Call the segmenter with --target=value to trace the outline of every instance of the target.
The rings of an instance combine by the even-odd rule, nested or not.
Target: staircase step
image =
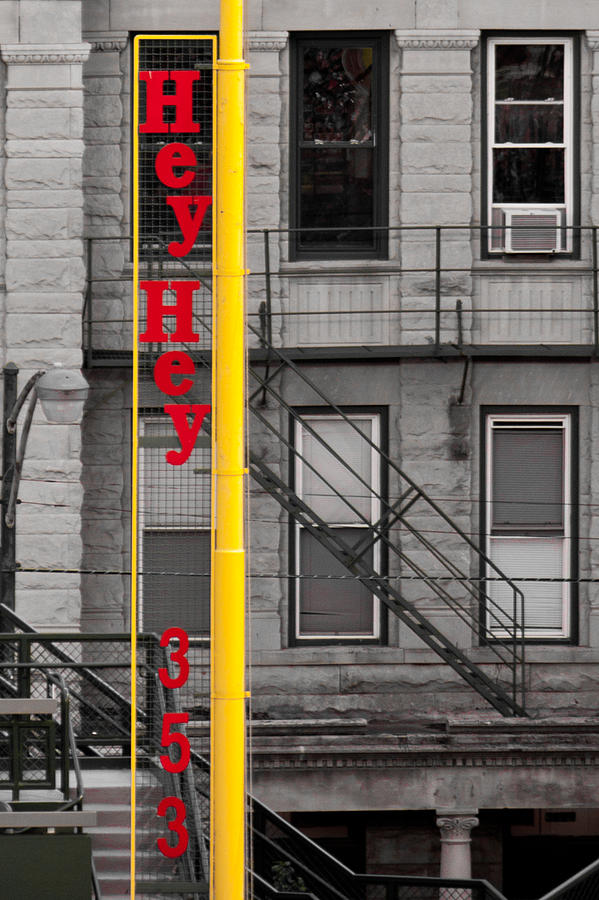
[[[99,851],[94,848],[93,856],[96,870],[101,881],[105,875],[110,879],[120,876],[127,878],[130,871],[130,852],[126,849],[118,849],[112,848]]]

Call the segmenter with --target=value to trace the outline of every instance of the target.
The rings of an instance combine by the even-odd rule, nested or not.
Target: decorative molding
[[[0,53],[3,61],[9,65],[46,64],[73,64],[86,62],[92,47],[88,42],[74,44],[0,44]]]
[[[287,46],[289,36],[287,32],[262,32],[257,31],[248,33],[248,46],[251,51],[280,52]]]
[[[119,52],[125,50],[128,44],[128,32],[91,32],[84,34],[84,39],[90,43],[92,52]]]
[[[517,768],[540,767],[547,769],[558,767],[571,768],[599,768],[599,754],[569,751],[558,754],[540,750],[537,754],[530,752],[514,755],[497,756],[481,754],[473,757],[452,754],[447,756],[422,753],[406,755],[396,753],[389,755],[349,755],[322,753],[309,755],[303,747],[303,753],[297,755],[288,755],[275,750],[262,754],[254,748],[252,762],[253,770],[310,770],[326,768],[344,769],[435,768],[455,768],[466,769],[479,768],[512,769]]]
[[[441,832],[441,842],[450,843],[469,843],[471,840],[471,830],[479,825],[479,820],[476,816],[455,814],[457,815],[441,816],[436,819],[436,823]]]
[[[480,37],[480,30],[438,30],[433,31],[421,30],[406,30],[400,29],[395,31],[395,36],[399,47],[406,49],[472,49],[478,45]]]

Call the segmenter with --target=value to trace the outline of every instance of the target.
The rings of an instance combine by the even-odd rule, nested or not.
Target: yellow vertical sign
[[[162,397],[159,413],[172,434],[163,462],[165,468],[186,466],[211,409],[208,403],[188,402],[187,393],[193,394],[194,376],[201,380],[203,338],[210,327],[198,313],[199,297],[205,312],[210,278],[205,279],[205,264],[215,257],[214,231],[212,227],[213,135],[216,118],[214,77],[216,37],[200,35],[138,35],[134,41],[133,113],[133,277],[132,494],[131,669],[131,897],[136,895],[136,878],[144,883],[142,893],[161,888],[190,893],[209,876],[201,857],[202,834],[197,833],[199,818],[194,812],[194,790],[190,790],[191,750],[185,729],[190,716],[171,692],[183,693],[190,671],[188,656],[189,635],[179,619],[161,626],[160,642],[147,638],[141,645],[138,633],[142,626],[140,584],[147,586],[152,575],[140,573],[140,407],[146,394]],[[158,784],[167,785],[155,806],[158,837],[143,849],[143,871],[135,872],[140,849],[136,844],[136,802],[139,798],[138,775],[158,756],[164,779],[157,773],[152,789]],[[144,691],[138,691],[138,655],[143,652]],[[156,576],[178,576],[178,572],[158,572]]]

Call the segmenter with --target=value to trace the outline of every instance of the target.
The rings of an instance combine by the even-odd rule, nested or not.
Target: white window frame
[[[561,560],[563,578],[567,579],[571,576],[572,548],[572,461],[571,457],[572,417],[569,413],[556,414],[548,413],[521,414],[507,413],[495,414],[491,413],[486,415],[485,448],[486,452],[485,467],[485,520],[486,524],[485,551],[488,558],[493,561],[493,541],[498,539],[518,542],[542,540],[543,530],[538,529],[538,535],[530,534],[535,529],[526,529],[527,535],[492,533],[493,511],[493,431],[496,424],[501,422],[521,423],[523,428],[539,428],[541,423],[550,423],[547,427],[561,426],[563,431],[563,477],[562,498],[564,529],[560,538],[562,543]],[[570,638],[571,632],[571,584],[567,581],[562,581],[562,620],[560,629],[536,629],[525,626],[525,638],[549,640]],[[504,637],[507,633],[499,629],[487,610],[487,630],[493,637]],[[515,583],[522,590],[526,602],[526,582],[519,583],[515,576]],[[498,577],[492,568],[486,566],[488,579]],[[500,566],[506,576],[511,579],[512,573],[504,566]],[[486,591],[489,595],[492,582],[488,581]],[[552,533],[551,538],[555,539],[556,535]]]
[[[294,539],[295,563],[297,575],[295,579],[295,639],[302,642],[311,641],[337,640],[354,641],[381,639],[381,617],[380,602],[376,596],[372,594],[373,612],[373,628],[371,632],[326,632],[305,634],[300,631],[300,602],[301,598],[300,545],[302,526],[295,520],[294,527],[295,532]],[[380,455],[372,446],[370,454],[370,474],[373,491],[370,498],[370,522],[374,523],[379,520],[381,513],[381,504],[376,495],[381,495],[381,476]],[[296,420],[294,428],[294,445],[296,449],[294,472],[295,478],[295,490],[298,497],[303,499],[303,433],[302,422]],[[371,422],[371,442],[377,446],[380,444],[381,418],[379,413],[348,413],[347,418],[354,422],[367,421]],[[313,423],[328,421],[343,422],[344,418],[338,414],[320,413],[302,414],[302,420],[314,427]],[[351,523],[326,522],[333,528],[353,528],[366,530],[367,526],[361,522]],[[376,571],[381,563],[380,540],[373,547],[373,565]]]
[[[573,70],[574,50],[574,38],[550,35],[513,37],[505,35],[487,39],[487,56],[487,193],[488,251],[492,254],[511,252],[504,249],[509,240],[506,234],[502,247],[493,247],[493,211],[497,209],[509,211],[539,210],[539,212],[562,211],[562,225],[572,226],[574,205],[574,168],[573,164],[574,138],[573,110],[574,106],[574,74]],[[517,101],[523,105],[563,105],[564,115],[563,123],[564,127],[563,143],[496,143],[495,138],[495,110],[498,102],[495,98],[495,47],[508,44],[533,45],[563,44],[564,48],[564,94],[563,101]],[[499,148],[514,149],[564,149],[564,202],[548,203],[493,203],[494,170],[493,159],[494,150]],[[553,252],[572,252],[573,230],[568,226],[563,248]],[[509,101],[498,101],[503,104]]]
[[[211,529],[210,523],[206,526],[194,526],[190,523],[186,528],[180,525],[146,525],[145,478],[145,464],[143,440],[146,436],[146,427],[150,424],[172,424],[171,419],[164,415],[147,415],[139,418],[138,480],[138,507],[137,517],[138,521],[137,538],[137,624],[139,630],[144,631],[144,598],[143,583],[144,561],[144,536],[146,532],[162,533],[167,532],[173,533],[194,531],[208,533]],[[179,442],[173,429],[174,442],[172,448],[166,434],[164,449],[179,449]],[[206,639],[206,635],[196,634],[188,634],[190,642],[200,642]],[[200,434],[197,443],[203,439]]]

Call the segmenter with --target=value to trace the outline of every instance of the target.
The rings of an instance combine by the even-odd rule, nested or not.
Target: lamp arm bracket
[[[35,407],[38,399],[36,391],[33,391],[22,426],[18,451],[16,458],[12,480],[9,499],[7,508],[4,512],[6,526],[10,528],[14,528],[16,506],[26,448],[34,413]],[[27,392],[22,391],[23,398],[21,402],[21,406],[38,379],[44,372],[39,372],[30,379],[31,384]],[[15,405],[15,409],[21,397],[21,395]]]
[[[17,420],[20,411],[25,401],[39,379],[45,374],[45,370],[39,370],[28,380],[20,392],[10,413],[6,421],[6,428],[9,433],[14,433],[16,428]]]

